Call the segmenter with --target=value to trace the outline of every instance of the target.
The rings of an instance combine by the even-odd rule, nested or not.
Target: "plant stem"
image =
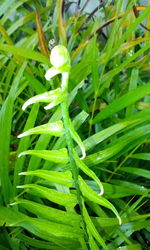
[[[68,149],[69,157],[70,164],[73,177],[74,183],[76,189],[78,202],[79,202],[80,209],[82,208],[82,204],[81,199],[79,186],[78,181],[78,169],[75,162],[73,153],[74,147],[72,138],[70,132],[69,119],[70,121],[68,106],[68,82],[69,74],[68,72],[64,72],[63,74],[62,72],[62,85],[61,83],[62,89],[62,95],[66,95],[65,96],[64,100],[61,105],[62,110],[62,114],[64,125],[66,141]]]

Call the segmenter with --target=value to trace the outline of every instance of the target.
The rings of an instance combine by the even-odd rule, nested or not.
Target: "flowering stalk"
[[[62,114],[64,125],[65,134],[68,151],[69,155],[69,159],[72,173],[75,187],[76,188],[77,196],[80,207],[81,209],[81,202],[80,191],[78,181],[78,169],[74,159],[74,145],[73,140],[71,134],[70,121],[68,103],[68,82],[70,70],[70,58],[69,54],[67,50],[64,46],[60,45],[56,46],[55,46],[51,52],[50,60],[53,67],[46,72],[45,77],[48,81],[53,75],[53,72],[57,72],[57,75],[59,72],[62,76],[61,89],[61,94],[63,97],[63,101],[61,102]]]
[[[81,213],[84,216],[84,208],[82,204],[82,198],[81,194],[93,202],[108,208],[115,214],[119,221],[119,224],[121,224],[121,219],[117,211],[113,205],[106,199],[102,197],[104,190],[103,186],[101,182],[94,172],[81,160],[86,156],[85,147],[81,139],[75,130],[73,125],[69,116],[68,93],[68,84],[70,69],[70,57],[68,52],[66,48],[62,45],[58,45],[53,48],[51,52],[50,61],[53,66],[46,72],[45,77],[48,81],[54,76],[61,73],[62,79],[60,88],[46,92],[31,98],[24,103],[23,109],[27,108],[27,106],[33,103],[39,102],[43,102],[50,103],[44,109],[50,109],[55,106],[59,104],[61,105],[63,121],[58,121],[54,123],[42,125],[29,130],[20,135],[19,137],[26,136],[30,134],[35,134],[39,133],[43,134],[47,132],[49,134],[56,136],[52,128],[54,125],[57,132],[57,136],[61,136],[65,134],[68,152],[66,148],[64,149],[47,151],[43,150],[28,150],[23,152],[18,156],[27,155],[35,155],[43,158],[44,159],[59,163],[59,162],[70,163],[71,170],[75,188],[76,188],[77,197],[75,199],[78,203],[80,207]],[[86,184],[82,177],[78,175],[78,168],[82,170],[82,171],[96,182],[100,188],[100,192],[99,195]],[[80,158],[74,149],[74,145],[73,140],[77,143],[82,153],[82,158]],[[85,229],[84,221],[84,217],[82,225]],[[72,206],[72,202],[68,204]],[[87,224],[90,222],[87,220]]]
[[[78,176],[78,169],[75,162],[74,157],[73,151],[74,147],[72,138],[70,133],[70,129],[69,122],[70,120],[68,108],[68,87],[67,89],[69,73],[68,72],[64,72],[63,74],[62,72],[62,94],[66,96],[65,100],[61,103],[62,113],[64,123],[65,135],[68,149],[70,164],[73,177],[75,186],[77,193],[78,201],[81,206],[80,189],[79,191]]]

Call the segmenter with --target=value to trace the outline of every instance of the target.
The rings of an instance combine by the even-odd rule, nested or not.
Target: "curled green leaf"
[[[57,90],[53,90],[48,92],[42,93],[44,94],[37,95],[27,100],[24,104],[22,108],[24,110],[30,105],[34,103],[45,102],[47,103],[52,102],[47,106],[45,108],[45,109],[49,109],[53,107],[62,102],[63,98],[63,94],[62,96],[60,88],[55,89]]]
[[[86,165],[78,156],[74,150],[74,158],[77,165],[83,172],[94,180],[95,180],[96,184],[97,183],[100,188],[100,190],[101,190],[99,194],[100,196],[103,195],[104,191],[104,190],[103,186],[101,182],[94,172],[86,166]]]
[[[102,206],[106,207],[112,211],[116,216],[118,219],[120,226],[122,222],[121,218],[118,213],[116,209],[108,200],[103,197],[99,196],[94,190],[90,188],[82,178],[83,177],[79,176],[79,181],[80,189],[83,195],[90,200]]]
[[[42,178],[51,182],[57,183],[61,185],[68,186],[66,187],[71,187],[73,182],[72,177],[71,171],[61,172],[59,172],[46,170],[39,169],[41,170],[37,170],[24,172],[19,173],[19,175],[29,175],[36,176]]]
[[[65,148],[58,150],[28,150],[20,153],[18,156],[19,157],[26,155],[33,155],[39,157],[43,159],[57,163],[68,163],[68,156],[67,149]]]
[[[69,120],[70,132],[72,137],[78,145],[80,147],[82,154],[81,160],[82,159],[84,159],[86,155],[85,148],[85,147],[77,132],[76,132],[74,127],[71,121],[72,120]]]
[[[83,201],[82,200],[82,204],[83,214],[87,227],[89,231],[89,233],[93,234],[92,235],[102,247],[106,250],[108,249],[106,245],[104,240],[103,239],[100,235],[91,219],[88,213]],[[92,249],[96,249],[98,248],[94,248]]]
[[[63,136],[64,132],[63,124],[61,120],[53,123],[48,123],[40,126],[34,127],[36,128],[32,128],[26,131],[19,135],[18,134],[18,138],[22,138],[22,137],[34,134],[46,134],[55,136],[59,137]]]

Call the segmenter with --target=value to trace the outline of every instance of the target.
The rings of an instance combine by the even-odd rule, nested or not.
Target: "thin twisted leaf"
[[[107,247],[103,239],[98,232],[95,227],[90,217],[84,204],[84,202],[82,202],[83,214],[86,224],[93,237],[94,237],[105,250],[107,249]]]
[[[74,150],[74,158],[77,165],[83,172],[94,180],[95,180],[95,181],[98,185],[99,186],[101,191],[99,195],[103,195],[104,191],[104,190],[103,186],[101,182],[94,172],[86,166],[86,164],[82,161],[81,160],[78,156]]]
[[[71,121],[72,120],[69,120],[69,124],[70,132],[72,137],[76,142],[80,148],[82,153],[82,158],[80,159],[84,159],[86,155],[85,148],[84,144],[78,134],[75,130],[75,129]]]
[[[37,95],[27,100],[24,104],[22,108],[24,110],[30,105],[34,103],[44,102],[48,103],[51,102],[50,104],[45,107],[45,109],[49,109],[57,105],[63,101],[64,97],[61,93],[60,87],[56,89],[39,95]]]
[[[100,196],[93,190],[88,186],[82,178],[83,177],[79,176],[79,181],[80,189],[83,195],[90,200],[98,204],[108,208],[109,209],[115,214],[118,219],[120,225],[122,223],[121,219],[117,211],[113,205],[106,199]]]

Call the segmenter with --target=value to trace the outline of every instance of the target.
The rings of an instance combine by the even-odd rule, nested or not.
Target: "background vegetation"
[[[145,6],[141,5],[141,1],[131,0],[101,1],[92,13],[84,13],[87,1],[83,3],[59,0],[55,1],[13,0],[5,0],[0,3],[0,91],[0,235],[0,249],[23,249],[68,249],[72,250],[81,249],[116,249],[127,250],[150,249],[150,215],[149,206],[150,172],[149,168],[150,154],[150,82],[149,78],[150,62],[149,56],[150,46],[150,2]],[[23,111],[21,106],[31,97],[59,88],[61,83],[61,75],[57,75],[48,82],[44,76],[46,71],[50,66],[49,55],[53,45],[48,46],[50,39],[55,39],[55,45],[62,44],[66,46],[71,56],[71,70],[69,78],[69,114],[76,131],[79,136],[73,146],[80,157],[81,155],[79,144],[85,147],[86,157],[81,161],[76,154],[75,165],[79,170],[77,184],[75,182],[67,151],[62,150],[67,144],[64,130],[58,127],[57,121],[63,119],[60,105],[55,106],[50,110],[45,110],[43,103],[35,103]],[[41,130],[34,133],[28,132],[29,136],[20,138],[16,137],[23,132],[46,123],[53,123],[53,127],[49,130],[49,134],[42,134]],[[104,190],[104,195],[98,195],[102,183]],[[24,152],[30,156],[18,157],[19,153]],[[118,223],[121,216],[122,224]],[[67,128],[72,129],[71,124]],[[73,6],[74,12],[70,11]]]

